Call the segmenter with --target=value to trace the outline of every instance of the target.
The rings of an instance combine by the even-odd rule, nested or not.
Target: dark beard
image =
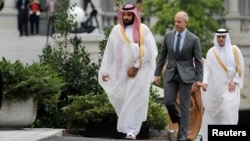
[[[124,19],[123,22],[124,26],[132,25],[134,21],[135,20],[128,21],[130,20]]]

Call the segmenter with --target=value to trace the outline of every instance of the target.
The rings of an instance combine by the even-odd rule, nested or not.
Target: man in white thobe
[[[127,135],[126,139],[135,139],[141,128],[142,122],[146,121],[147,117],[150,88],[151,83],[154,81],[154,72],[156,65],[156,59],[158,52],[155,40],[150,30],[146,25],[141,23],[139,13],[133,4],[125,4],[118,12],[118,24],[114,26],[110,34],[104,53],[99,73],[99,83],[104,89],[118,116],[117,130]]]
[[[240,104],[240,90],[243,86],[244,74],[244,62],[242,54],[239,48],[235,45],[231,45],[230,37],[228,31],[224,29],[220,29],[216,31],[214,38],[214,47],[210,48],[207,53],[206,60],[204,66],[202,100],[204,108],[204,113],[202,123],[202,137],[203,141],[208,141],[208,125],[236,125],[238,122],[238,112]]]

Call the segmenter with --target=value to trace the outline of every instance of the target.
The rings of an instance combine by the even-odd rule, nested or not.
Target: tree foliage
[[[202,51],[204,58],[207,51],[213,44],[212,39],[215,31],[219,28],[225,26],[218,23],[220,22],[213,17],[216,16],[224,16],[225,8],[222,0],[144,0],[143,3],[144,14],[145,18],[151,17],[153,16],[157,17],[157,22],[153,25],[152,30],[155,34],[163,35],[168,30],[174,29],[174,18],[175,14],[179,11],[186,11],[189,16],[189,21],[187,26],[188,30],[192,32],[197,35],[200,39],[201,44],[202,48]]]
[[[98,83],[98,77],[97,73],[99,68],[99,64],[92,62],[90,58],[90,53],[88,53],[85,47],[81,45],[81,39],[76,36],[72,38],[70,35],[72,35],[71,31],[75,28],[77,23],[73,19],[78,15],[73,15],[67,12],[70,8],[71,11],[76,5],[69,6],[69,0],[64,0],[62,4],[58,8],[55,14],[56,18],[54,25],[53,25],[58,33],[51,36],[53,37],[58,44],[56,47],[52,47],[49,43],[43,48],[42,53],[39,57],[41,64],[51,66],[63,79],[65,85],[62,89],[61,94],[59,98],[59,102],[55,105],[48,105],[45,103],[40,103],[38,107],[38,112],[36,121],[34,126],[43,127],[49,127],[64,128],[66,125],[65,119],[62,118],[61,108],[68,106],[71,102],[68,97],[73,96],[86,95],[90,93],[94,93],[96,94],[103,90]]]

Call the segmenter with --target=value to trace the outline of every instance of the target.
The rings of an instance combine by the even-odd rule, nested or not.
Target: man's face
[[[219,45],[219,46],[223,47],[225,44],[226,35],[217,35],[217,41]]]
[[[134,20],[134,14],[131,12],[124,12],[122,16],[123,19],[123,23],[125,26],[133,24]]]
[[[174,21],[175,29],[179,32],[181,32],[185,30],[187,24],[188,23],[184,20],[183,15],[179,14],[177,14],[174,19]]]

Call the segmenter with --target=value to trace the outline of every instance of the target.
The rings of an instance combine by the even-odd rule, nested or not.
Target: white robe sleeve
[[[150,65],[146,65],[149,66],[148,70],[149,76],[152,76],[150,80],[151,82],[151,84],[154,80],[154,72],[156,68],[156,60],[158,53],[158,51],[154,36],[153,35],[149,28],[146,25],[145,28],[145,52],[144,57],[143,59],[144,63],[148,63]]]
[[[241,76],[238,75],[240,74],[236,73],[235,79],[234,77],[234,82],[237,82],[240,86],[240,88],[243,88],[244,77],[244,73],[245,69],[243,56],[241,52],[237,46],[237,51],[239,59],[240,66],[241,72]],[[236,70],[237,72],[238,72],[238,70]]]

